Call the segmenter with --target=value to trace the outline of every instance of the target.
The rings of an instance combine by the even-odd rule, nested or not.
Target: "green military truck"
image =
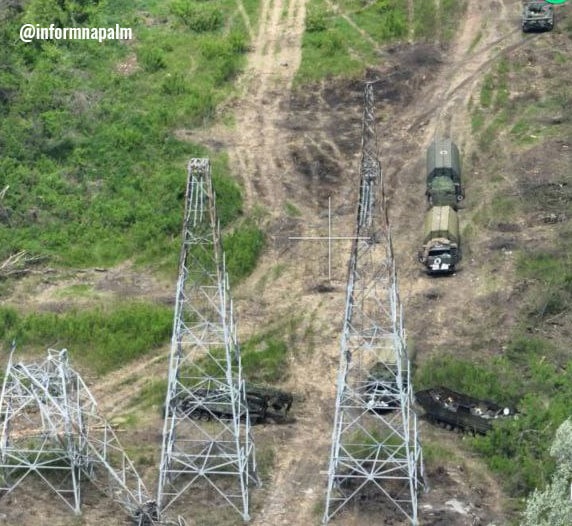
[[[451,206],[437,206],[430,209],[426,215],[424,225],[424,236],[423,245],[418,255],[419,262],[423,263],[430,274],[444,274],[454,272],[456,265],[461,261],[461,253],[458,218],[457,213]]]
[[[522,16],[522,32],[534,32],[551,31],[554,26],[554,13],[552,5],[551,5],[544,1],[526,1],[523,7]]]
[[[461,182],[461,168],[459,151],[456,145],[449,138],[443,139],[436,139],[432,142],[427,151],[427,183],[426,195],[431,206],[450,206],[457,210],[458,203],[464,198],[464,193]]]

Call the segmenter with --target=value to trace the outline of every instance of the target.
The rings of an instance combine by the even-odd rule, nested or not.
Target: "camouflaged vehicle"
[[[416,401],[423,407],[427,419],[440,423],[450,429],[455,428],[474,433],[485,434],[491,429],[493,421],[500,419],[514,418],[516,412],[515,408],[505,407],[486,400],[481,400],[462,394],[453,391],[444,387],[438,387],[420,391],[415,394]]]
[[[451,206],[437,206],[430,209],[426,215],[424,225],[424,236],[423,245],[418,255],[419,262],[424,264],[427,270],[431,274],[445,274],[454,272],[456,265],[461,261],[461,254],[459,228],[457,212]]]
[[[194,420],[210,420],[214,418],[227,419],[233,419],[232,405],[228,392],[222,389],[214,389],[199,388],[188,391],[187,395],[183,396],[175,403],[177,412]],[[285,420],[293,402],[293,398],[291,394],[269,387],[254,386],[247,384],[246,389],[246,399],[251,424],[261,423],[270,418],[276,420]]]
[[[544,1],[534,1],[530,2],[526,2],[523,7],[522,16],[522,32],[532,32],[549,31],[553,29],[554,25],[554,15],[553,6]]]
[[[364,388],[364,398],[367,404],[368,410],[378,413],[382,413],[401,408],[400,390],[396,382],[397,372],[397,364],[386,364],[382,362],[377,362],[369,371]],[[403,377],[404,387],[407,387],[407,379]]]
[[[427,160],[426,195],[431,206],[450,206],[457,210],[458,203],[464,198],[464,193],[461,182],[461,167],[459,151],[456,145],[449,139],[435,139],[428,148],[427,153]]]

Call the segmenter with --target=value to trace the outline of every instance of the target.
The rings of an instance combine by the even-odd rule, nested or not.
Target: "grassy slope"
[[[233,92],[233,80],[244,64],[249,37],[233,0],[216,0],[207,4],[180,0],[164,3],[151,0],[79,3],[30,0],[21,12],[3,7],[0,35],[3,68],[0,72],[0,189],[7,189],[0,201],[0,262],[21,251],[43,258],[51,267],[80,267],[112,265],[127,259],[166,270],[174,280],[178,260],[187,158],[199,156],[211,156],[220,225],[230,226],[225,237],[230,276],[237,279],[251,272],[265,239],[253,221],[237,221],[242,214],[242,200],[239,187],[230,176],[225,155],[214,155],[201,146],[177,140],[176,129],[204,126],[213,117],[216,106]],[[68,312],[61,315],[27,313],[15,316],[9,307],[1,311],[0,338],[5,344],[17,335],[19,345],[43,345],[55,341],[67,347],[98,348],[103,357],[96,368],[101,372],[110,369],[115,355],[118,364],[168,340],[171,326],[169,311],[164,306],[108,305],[91,312]],[[70,25],[74,22],[89,26],[131,26],[135,39],[126,42],[40,41],[24,44],[15,37],[21,23]],[[115,326],[119,333],[103,341],[83,329],[98,323],[112,331]],[[151,311],[161,337],[141,331],[149,315]],[[245,2],[246,9],[256,19],[257,2]],[[137,344],[126,349],[124,343],[135,332]],[[0,289],[9,298],[10,283],[5,281]],[[133,318],[131,323],[117,325],[126,316]]]
[[[135,28],[135,43],[13,44],[20,14],[3,26],[2,61],[10,66],[0,71],[0,142],[0,187],[11,185],[0,207],[2,257],[20,248],[49,256],[63,265],[110,264],[131,256],[153,262],[169,259],[173,270],[178,248],[185,160],[190,156],[207,154],[201,147],[176,140],[173,129],[201,125],[211,117],[215,107],[232,90],[232,79],[244,61],[244,29],[233,2],[216,1],[225,16],[224,25],[214,32],[190,33],[187,25],[197,22],[188,2],[174,2],[175,10],[158,2],[116,2],[92,16],[102,25],[118,21]],[[551,468],[546,451],[553,430],[568,413],[567,404],[571,394],[566,343],[547,330],[552,316],[569,316],[572,291],[570,284],[570,227],[564,222],[549,228],[551,243],[517,249],[515,270],[518,280],[527,283],[505,353],[494,360],[463,362],[447,356],[418,370],[418,386],[443,383],[475,395],[519,405],[525,416],[474,443],[495,469],[506,475],[509,488],[517,495],[544,481]],[[447,39],[453,31],[444,15],[460,4],[441,0],[441,12],[426,0],[416,0],[416,15],[411,29],[401,0],[381,0],[369,5],[344,0],[336,13],[322,0],[311,1],[298,84],[333,76],[359,77],[378,57],[374,48],[341,14],[345,14],[377,42],[398,42],[409,37],[433,39],[437,30]],[[503,164],[496,137],[525,152],[570,134],[570,84],[553,71],[551,89],[530,99],[510,96],[512,87],[519,85],[528,73],[523,62],[497,63],[485,79],[479,101],[473,101],[473,128],[484,157],[473,161],[473,167],[486,169],[485,156]],[[514,196],[504,183],[491,177],[490,184],[498,184],[499,195],[489,203],[483,203],[466,228],[466,237],[478,243],[478,229],[517,220],[539,212],[531,201]],[[231,222],[241,211],[235,185],[226,176],[225,158],[215,158],[219,199],[224,222]],[[7,310],[2,312],[5,332],[41,341],[42,333],[33,332],[49,319],[31,316],[25,320]],[[549,58],[553,66],[566,64],[569,59],[555,48]],[[547,111],[561,114],[560,123],[544,123],[541,115]],[[96,312],[77,319],[89,325],[89,316],[105,324]],[[126,74],[119,65],[137,63],[137,68]],[[256,14],[257,2],[246,2],[250,15]],[[30,12],[42,2],[31,1],[25,18]],[[28,335],[21,334],[21,327],[28,327]],[[428,20],[436,26],[431,33]],[[570,26],[561,30],[569,36]]]

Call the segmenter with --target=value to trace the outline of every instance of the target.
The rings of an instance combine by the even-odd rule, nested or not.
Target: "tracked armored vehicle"
[[[195,420],[210,420],[214,418],[229,419],[233,419],[233,405],[228,392],[221,389],[213,389],[199,388],[193,390],[186,396],[179,399],[176,403],[176,410],[181,414]],[[265,399],[260,396],[247,394],[246,398],[251,423],[257,423],[265,419],[268,405]]]
[[[431,274],[445,274],[454,272],[456,265],[461,261],[461,254],[459,228],[457,212],[451,206],[438,206],[430,209],[426,215],[424,225],[424,237],[423,244],[418,254],[419,261],[424,264],[427,270]]]
[[[544,1],[527,1],[523,7],[522,16],[522,32],[536,32],[551,31],[554,26],[554,13],[553,6]]]
[[[293,397],[291,394],[281,390],[265,386],[246,384],[246,390],[247,402],[251,396],[256,400],[261,398],[266,401],[267,406],[266,417],[276,419],[286,419],[287,417],[293,402]]]
[[[415,398],[425,411],[428,419],[445,425],[449,428],[455,428],[474,433],[485,434],[492,428],[492,421],[514,417],[516,411],[512,408],[501,406],[489,401],[481,400],[455,392],[444,387],[438,387],[420,391],[415,394]]]
[[[366,402],[369,409],[377,413],[395,410],[401,408],[400,391],[396,381],[397,369],[397,364],[385,364],[382,362],[378,362],[370,369],[364,389]],[[407,379],[402,380],[406,386]]]
[[[432,142],[427,151],[427,166],[426,195],[431,206],[450,206],[455,209],[457,209],[459,202],[463,200],[465,195],[461,182],[461,167],[459,151],[456,145],[449,139],[437,139]]]
[[[233,419],[232,404],[228,392],[220,389],[211,389],[199,388],[191,390],[187,396],[179,399],[176,403],[176,410],[189,418],[199,420],[210,420],[215,417],[225,419]],[[264,422],[269,417],[275,420],[286,419],[293,401],[292,395],[274,388],[246,385],[246,401],[251,423],[255,424]]]

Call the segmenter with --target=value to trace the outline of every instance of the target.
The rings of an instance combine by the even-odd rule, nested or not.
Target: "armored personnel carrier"
[[[444,387],[438,387],[420,391],[415,394],[415,398],[425,411],[427,419],[442,423],[448,427],[461,429],[468,432],[485,434],[491,429],[493,420],[514,417],[516,411],[512,408],[501,406],[489,401],[481,400],[455,392]]]
[[[526,1],[523,7],[522,16],[522,32],[539,32],[552,30],[554,26],[554,15],[553,6],[544,1]]]
[[[435,139],[428,148],[427,153],[427,166],[426,195],[431,206],[450,206],[457,210],[458,203],[464,198],[464,192],[461,183],[461,167],[459,151],[456,145],[449,139]]]

